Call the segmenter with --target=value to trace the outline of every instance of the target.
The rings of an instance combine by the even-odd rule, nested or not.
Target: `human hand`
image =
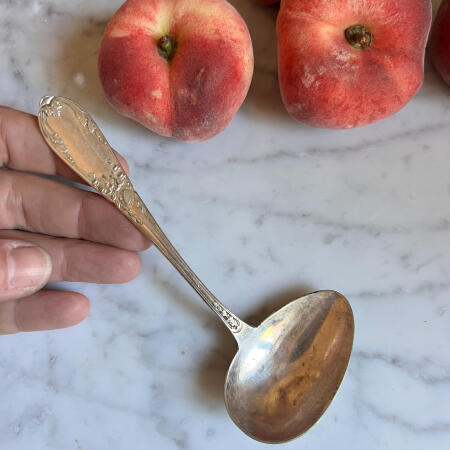
[[[115,207],[100,196],[56,181],[26,172],[60,176],[67,179],[81,182],[75,173],[54,155],[41,136],[36,117],[8,108],[0,107],[0,334],[10,334],[25,331],[47,330],[72,326],[83,320],[89,313],[89,300],[77,292],[54,291],[42,289],[47,282],[70,281],[97,283],[122,283],[133,279],[140,270],[140,258],[136,252],[144,250],[151,244]],[[127,163],[120,157],[122,165],[127,169]]]

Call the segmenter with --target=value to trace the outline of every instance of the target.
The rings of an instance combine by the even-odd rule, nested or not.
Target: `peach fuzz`
[[[211,138],[225,129],[245,99],[253,73],[253,54],[250,36],[246,25],[239,13],[225,0],[127,0],[108,23],[102,42],[98,65],[100,78],[105,95],[112,106],[121,114],[136,120],[148,128],[163,136],[171,136],[184,141],[199,141]]]
[[[440,74],[445,82],[450,86],[450,0],[443,0],[437,14],[430,37],[429,47],[431,60],[436,69]]]
[[[424,70],[424,51],[431,23],[431,0],[282,0],[277,23],[279,70],[279,81],[283,101],[289,113],[297,120],[312,126],[335,129],[359,127],[381,120],[393,114],[406,105],[422,85]]]

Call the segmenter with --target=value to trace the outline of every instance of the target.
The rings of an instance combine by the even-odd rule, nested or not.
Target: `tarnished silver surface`
[[[308,430],[321,416],[333,398],[345,373],[352,347],[354,329],[353,316],[350,306],[344,297],[333,291],[321,291],[303,297],[289,304],[268,318],[257,328],[250,327],[228,310],[206,287],[183,260],[162,231],[135,190],[111,148],[92,118],[75,103],[66,98],[46,96],[40,101],[39,124],[43,135],[50,147],[84,180],[118,208],[138,229],[150,239],[229,329],[238,343],[239,349],[229,369],[225,385],[225,402],[231,418],[243,431],[253,438],[264,442],[277,443],[293,439]]]

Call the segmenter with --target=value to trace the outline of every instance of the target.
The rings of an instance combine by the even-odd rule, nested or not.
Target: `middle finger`
[[[56,236],[88,240],[114,246],[133,251],[140,251],[148,248],[150,242],[117,210],[115,206],[97,194],[33,175],[6,170],[0,170],[0,210],[3,214],[0,218],[0,228],[7,229],[18,229]]]

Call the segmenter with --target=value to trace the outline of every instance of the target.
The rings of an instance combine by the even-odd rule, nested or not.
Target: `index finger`
[[[40,131],[37,118],[36,116],[9,108],[0,106],[0,167],[5,166],[14,170],[39,173],[49,175],[57,175],[80,183],[84,183],[59,157],[55,155],[45,141]],[[129,172],[129,168],[124,158],[116,153],[117,157],[127,173]]]

